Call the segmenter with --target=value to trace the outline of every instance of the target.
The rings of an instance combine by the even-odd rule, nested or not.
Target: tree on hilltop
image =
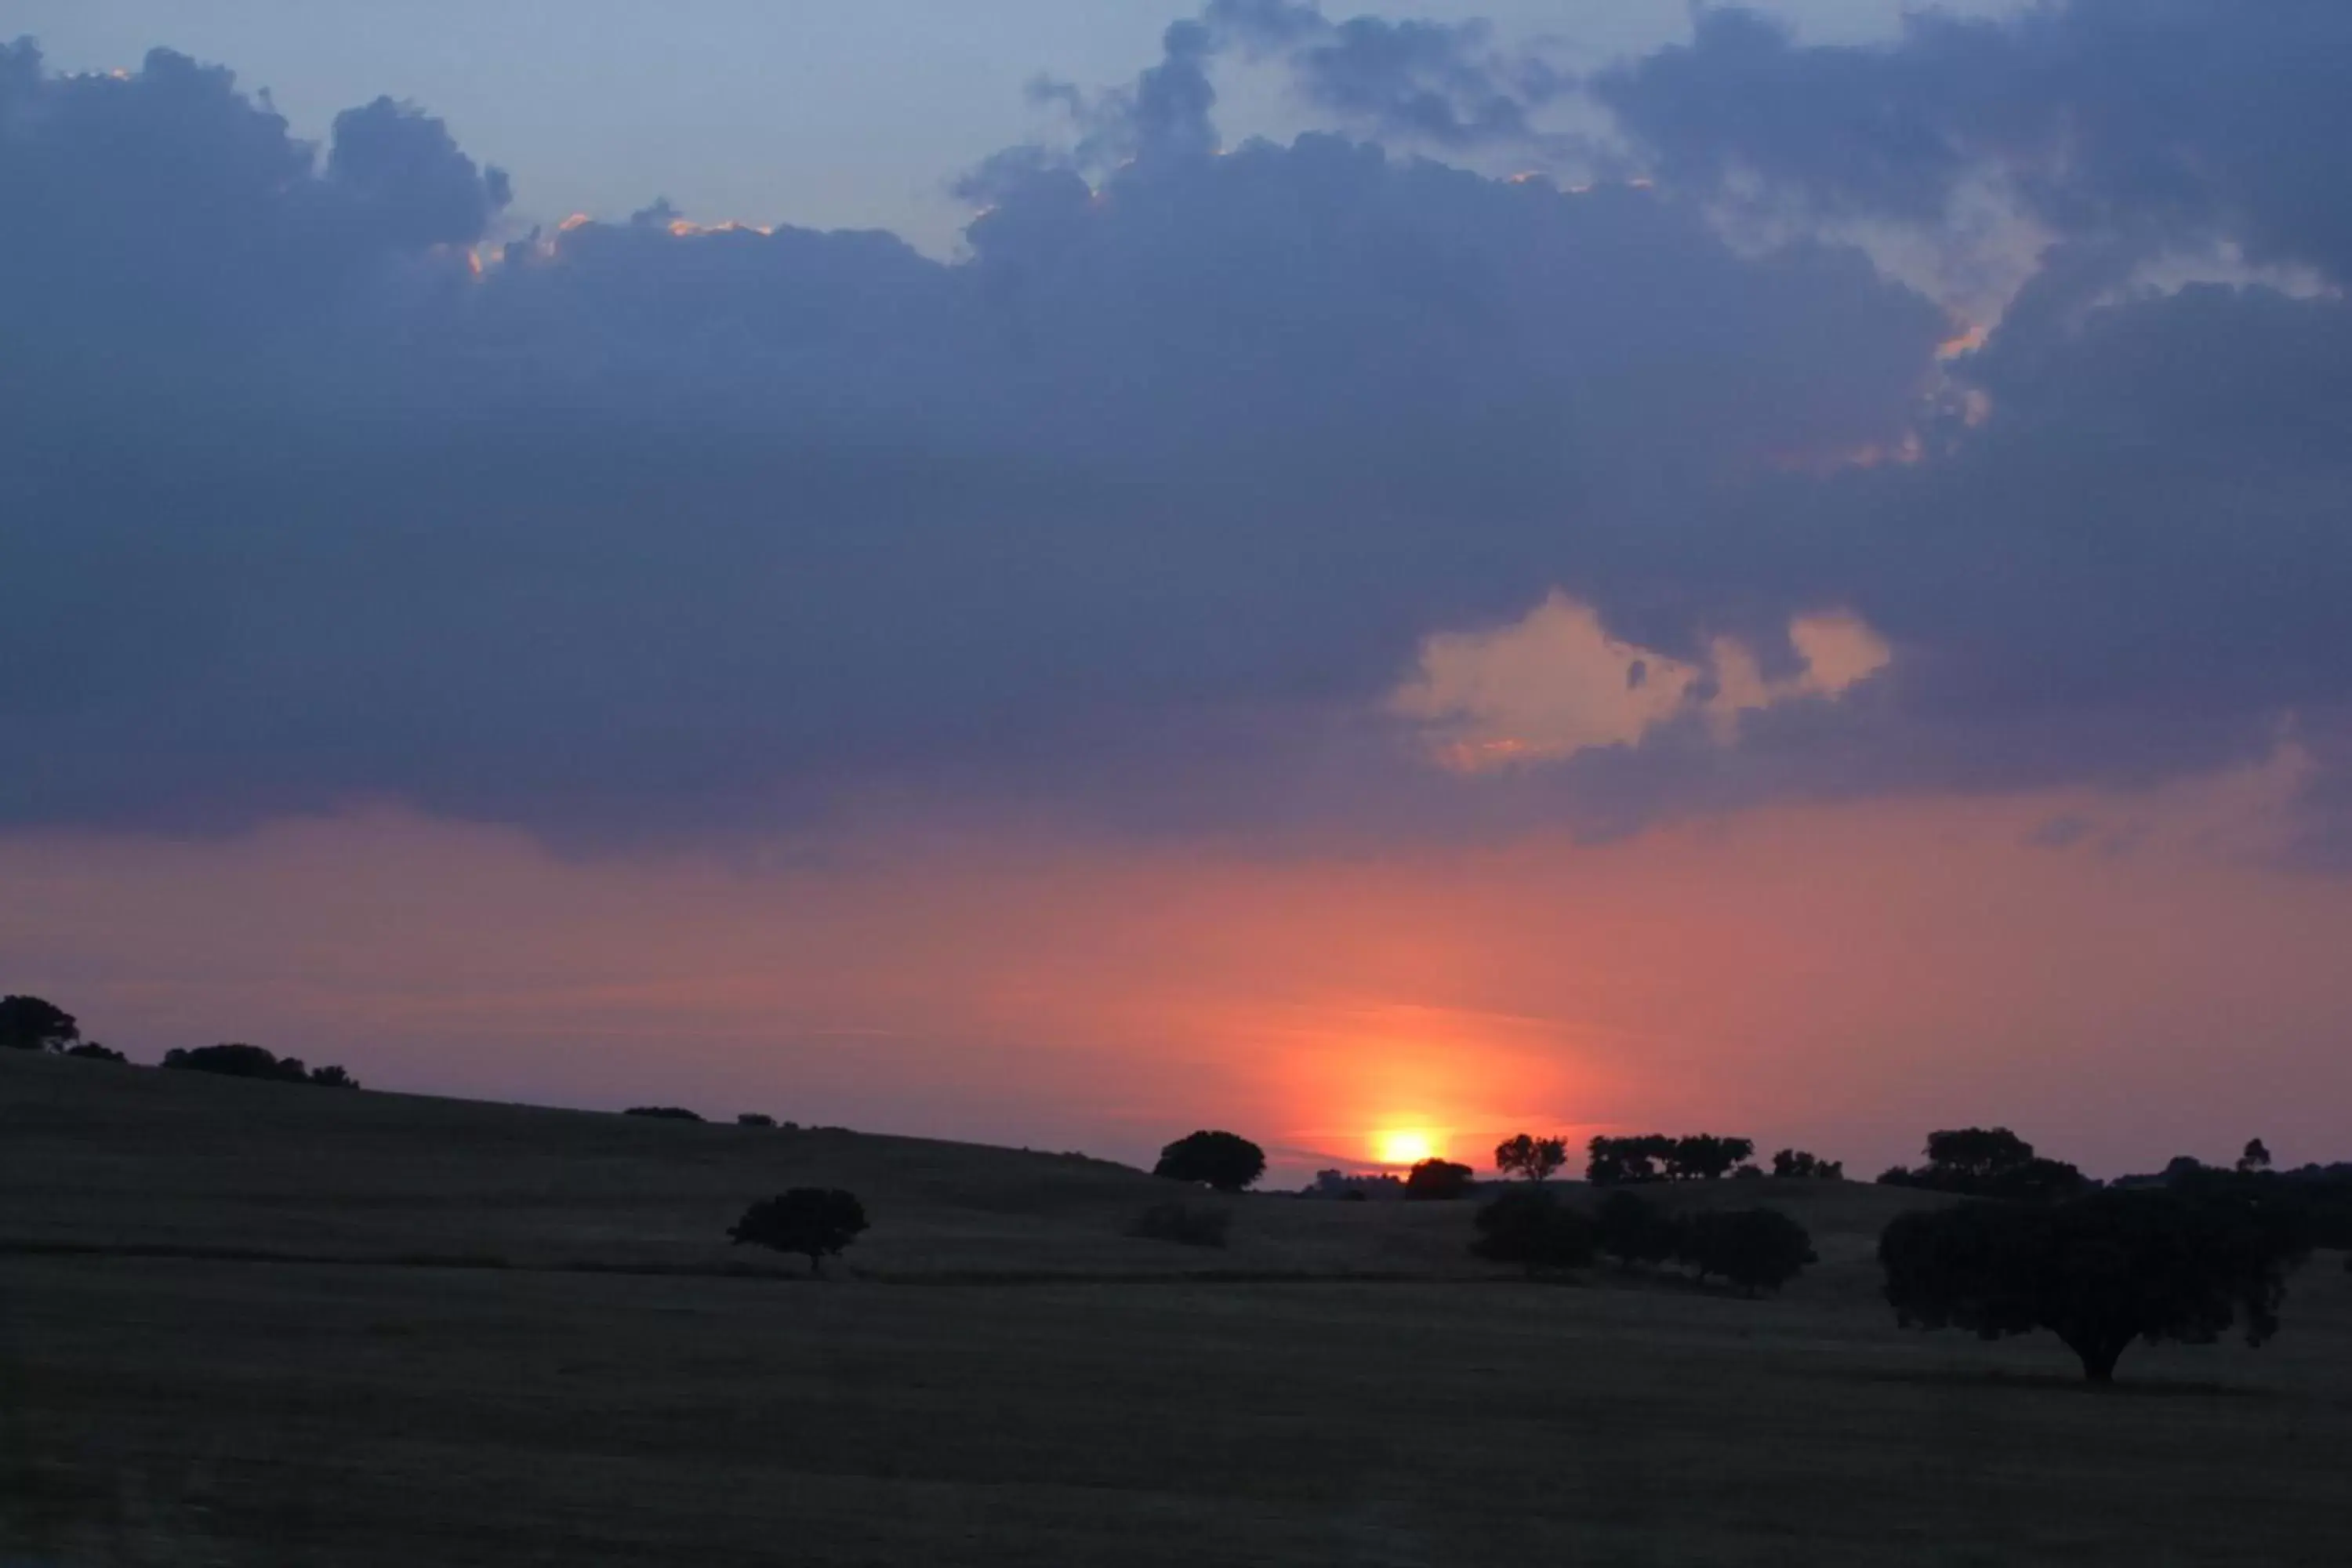
[[[73,1016],[39,996],[10,994],[0,998],[0,1048],[52,1053],[61,1053],[81,1037],[78,1023]]]
[[[1538,1183],[1546,1180],[1566,1164],[1566,1142],[1559,1137],[1539,1138],[1522,1132],[1498,1144],[1495,1151],[1495,1163],[1498,1171]]]
[[[1821,1180],[1843,1180],[1844,1175],[1843,1162],[1823,1159],[1809,1152],[1792,1149],[1784,1149],[1773,1154],[1771,1173],[1774,1177]]]
[[[1264,1173],[1266,1160],[1260,1146],[1228,1131],[1197,1131],[1163,1147],[1152,1174],[1167,1179],[1205,1184],[1222,1192],[1241,1192],[1255,1183]]]
[[[289,1082],[309,1082],[309,1070],[299,1058],[279,1058],[266,1048],[242,1042],[231,1042],[194,1048],[173,1048],[166,1052],[161,1065],[166,1069],[201,1072],[221,1076]]]
[[[1674,1140],[1673,1150],[1665,1162],[1669,1179],[1716,1181],[1726,1175],[1752,1157],[1755,1149],[1752,1139],[1695,1133]]]
[[[1916,1169],[1894,1168],[1878,1177],[1879,1183],[2022,1202],[2053,1202],[2076,1194],[2093,1184],[2071,1163],[2038,1155],[2032,1144],[2006,1128],[1969,1128],[1931,1131],[1927,1142],[1927,1164]]]
[[[1454,1200],[1467,1196],[1475,1184],[1475,1173],[1469,1166],[1433,1156],[1415,1163],[1407,1173],[1403,1186],[1403,1196],[1410,1200]]]

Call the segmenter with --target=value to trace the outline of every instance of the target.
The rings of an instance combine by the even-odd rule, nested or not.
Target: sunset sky
[[[1916,12],[1856,0],[1738,8],[1502,0],[1379,10],[1220,0],[1195,13],[1062,0],[408,5],[32,0],[0,78],[0,990],[47,995],[134,1058],[231,1038],[351,1068],[373,1086],[613,1108],[649,1100],[1142,1160],[1194,1126],[1231,1126],[1267,1146],[1281,1183],[1425,1146],[1478,1163],[1510,1131],[1720,1131],[1879,1167],[1913,1157],[1929,1127],[2000,1122],[2101,1174],[2267,1142],[2284,1163],[2352,1157],[2352,99],[2326,66],[2352,47],[2352,6],[2091,0]]]

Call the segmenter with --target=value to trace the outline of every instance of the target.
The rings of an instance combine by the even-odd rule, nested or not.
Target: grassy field
[[[835,1132],[763,1131],[209,1079],[77,1062],[10,1058],[0,1072],[0,1551],[45,1563],[2342,1563],[2352,1559],[2343,1454],[2352,1450],[2352,1285],[2332,1256],[2305,1270],[2271,1347],[2134,1349],[2113,1392],[2090,1393],[2046,1337],[1996,1345],[1897,1331],[1876,1300],[1868,1253],[1876,1226],[1916,1194],[1774,1183],[1690,1196],[1783,1203],[1813,1228],[1824,1261],[1780,1300],[1754,1303],[1599,1271],[1583,1285],[1527,1285],[1469,1262],[1469,1205],[1245,1201],[1223,1253],[1128,1239],[1122,1226],[1165,1187],[1130,1170],[1058,1156]],[[749,1198],[808,1180],[852,1186],[876,1222],[833,1283],[728,1249],[721,1233]]]

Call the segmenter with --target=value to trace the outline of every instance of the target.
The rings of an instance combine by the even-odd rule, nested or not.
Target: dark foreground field
[[[12,1058],[0,1074],[0,1548],[44,1563],[2340,1563],[2352,1560],[2352,1284],[2328,1255],[2297,1279],[2281,1338],[2265,1349],[2134,1350],[2115,1391],[2085,1392],[2056,1344],[1899,1333],[1873,1298],[1869,1235],[1906,1194],[1766,1185],[1814,1228],[1825,1262],[1781,1300],[1754,1303],[1598,1275],[1585,1286],[1531,1286],[1465,1266],[1469,1206],[1245,1202],[1226,1253],[1126,1239],[1119,1226],[1160,1187],[1117,1167],[938,1143],[664,1124]],[[720,1233],[748,1197],[807,1179],[838,1180],[866,1194],[877,1228],[837,1283],[731,1275]]]

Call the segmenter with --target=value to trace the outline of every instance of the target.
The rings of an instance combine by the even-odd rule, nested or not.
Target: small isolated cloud
[[[1454,772],[1473,773],[1532,762],[1565,760],[1589,749],[1635,745],[1657,727],[1696,715],[1717,745],[1735,742],[1742,715],[1804,699],[1835,699],[1890,664],[1891,651],[1864,624],[1846,614],[1800,616],[1787,628],[1797,667],[1777,677],[1765,674],[1754,651],[1735,637],[1714,637],[1703,660],[1689,663],[1610,636],[1594,609],[1555,591],[1520,620],[1491,631],[1434,635],[1423,643],[1417,673],[1390,698],[1391,710],[1423,728],[1433,755]]]

